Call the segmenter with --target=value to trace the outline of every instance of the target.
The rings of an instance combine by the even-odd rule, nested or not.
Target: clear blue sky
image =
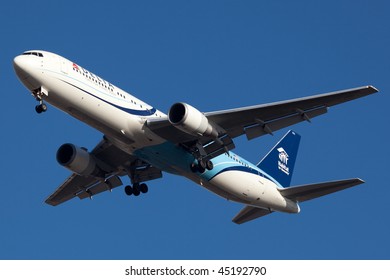
[[[1,47],[0,62],[0,79],[2,87],[1,132],[0,259],[390,259],[389,220],[390,203],[388,129],[389,118],[390,42],[390,4],[386,1],[105,1],[73,1],[8,1],[2,4],[0,22]],[[357,177],[364,179],[366,184],[327,197],[303,203],[300,215],[276,214],[239,226],[233,224],[230,219],[241,209],[241,205],[226,201],[185,179],[167,174],[161,179],[149,183],[150,192],[137,198],[126,196],[122,188],[95,197],[93,201],[76,199],[57,207],[48,206],[43,202],[70,173],[56,163],[55,154],[59,146],[67,141],[92,149],[102,137],[100,133],[50,106],[46,114],[37,115],[34,110],[36,102],[17,79],[12,67],[13,57],[28,49],[42,49],[57,53],[70,59],[161,110],[166,112],[174,102],[185,101],[203,111],[210,111],[271,102],[371,84],[381,90],[378,94],[332,108],[329,113],[313,120],[312,124],[305,123],[292,127],[303,137],[292,184],[301,184]],[[243,137],[236,139],[236,153],[256,163],[288,129],[249,142]]]

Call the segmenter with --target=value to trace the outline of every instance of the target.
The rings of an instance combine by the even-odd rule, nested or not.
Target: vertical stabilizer
[[[284,187],[289,187],[290,185],[300,141],[300,135],[291,130],[272,148],[272,149],[260,162],[257,166],[262,170],[272,177],[277,181]]]

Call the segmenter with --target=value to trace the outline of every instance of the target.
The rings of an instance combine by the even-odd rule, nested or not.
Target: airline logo
[[[90,80],[108,89],[112,92],[114,91],[114,86],[110,83],[106,81],[98,76],[90,72],[84,68],[72,62],[73,71],[75,71],[80,74],[82,74],[85,78]]]
[[[281,147],[276,150],[279,152],[278,169],[285,173],[286,175],[290,175],[289,170],[288,164],[289,156],[285,150]]]
[[[73,63],[73,69],[77,71],[79,71],[79,68],[77,64]]]

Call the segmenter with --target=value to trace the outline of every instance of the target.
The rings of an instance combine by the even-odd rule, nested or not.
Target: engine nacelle
[[[87,176],[91,175],[94,176],[99,177],[101,171],[96,164],[94,159],[87,151],[72,144],[67,143],[60,146],[57,152],[56,157],[58,163],[63,166],[75,173],[80,175]]]
[[[169,111],[168,116],[170,123],[179,129],[188,134],[196,136],[205,136],[213,138],[218,138],[218,130],[210,124],[206,116],[199,111],[195,108],[185,103],[176,103],[172,105]]]

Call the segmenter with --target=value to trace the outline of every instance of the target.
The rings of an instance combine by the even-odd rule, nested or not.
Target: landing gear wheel
[[[133,185],[133,192],[134,196],[139,196],[140,194],[140,187],[138,183],[137,183]]]
[[[143,183],[144,184],[142,184],[139,186],[140,192],[145,193],[149,192],[148,191],[148,186],[147,185]]]
[[[43,112],[40,105],[36,105],[38,106],[35,106],[35,112],[37,112],[39,114]]]
[[[212,170],[213,169],[213,165],[212,161],[208,160],[206,163],[206,166],[207,170]]]
[[[39,114],[43,112],[47,111],[47,105],[43,103],[38,105],[35,107],[36,112]]]
[[[194,173],[196,173],[198,171],[198,167],[196,163],[192,163],[190,166],[191,171]]]
[[[198,170],[200,173],[204,173],[206,169],[206,165],[203,161],[199,161],[197,168],[198,166]]]
[[[133,186],[127,185],[124,189],[125,193],[129,196],[134,195],[134,196],[138,196],[142,193],[147,193],[148,191],[148,186],[145,184],[134,183],[134,185]]]
[[[40,104],[42,111],[45,112],[47,111],[47,105],[45,103],[41,103],[43,104]]]
[[[36,107],[35,105],[35,109],[38,114],[42,113],[43,111],[41,105],[37,105]]]
[[[125,190],[126,195],[131,196],[133,193],[133,188],[131,186],[127,185],[124,190]]]
[[[207,170],[212,170],[213,168],[213,163],[210,161],[203,161],[199,160],[197,164],[196,163],[192,163],[190,166],[191,171],[195,173],[197,173],[195,172],[203,173]]]

